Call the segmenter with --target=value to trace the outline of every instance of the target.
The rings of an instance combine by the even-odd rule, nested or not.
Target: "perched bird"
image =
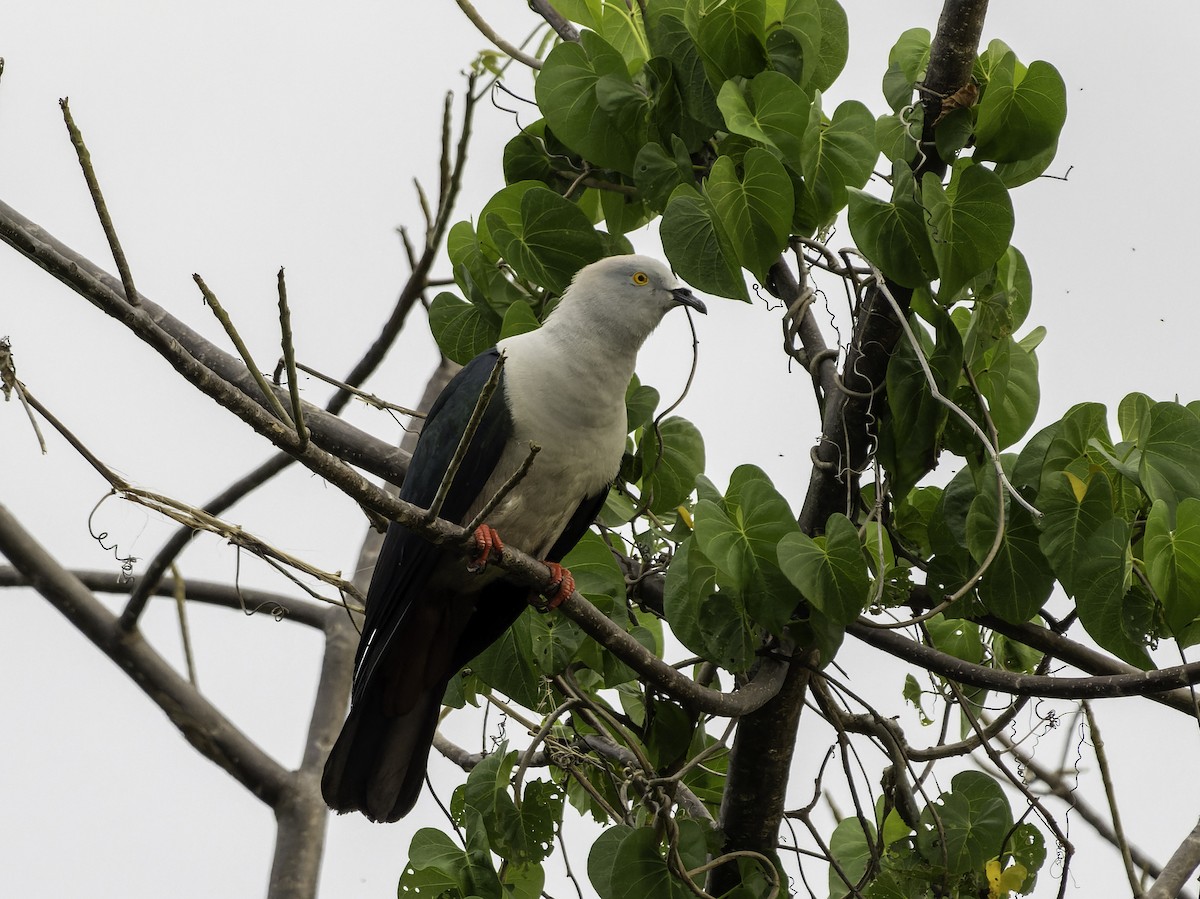
[[[420,792],[445,688],[452,677],[512,625],[530,598],[529,589],[506,580],[503,571],[485,564],[500,538],[549,565],[557,582],[547,595],[552,607],[575,591],[570,573],[556,564],[583,536],[601,507],[621,462],[627,434],[625,397],[639,348],[667,311],[681,304],[705,313],[705,307],[662,263],[641,255],[610,257],[580,269],[541,329],[507,338],[468,363],[449,383],[429,411],[399,497],[427,509],[437,493],[481,394],[502,353],[505,359],[498,384],[440,509],[441,518],[468,525],[527,459],[531,442],[541,447],[525,477],[497,504],[474,534],[479,558],[470,566],[462,547],[433,545],[395,522],[388,530],[367,595],[365,624],[357,654],[349,716],[326,764],[321,788],[326,801],[336,812],[360,811],[374,821],[396,821],[411,810]]]

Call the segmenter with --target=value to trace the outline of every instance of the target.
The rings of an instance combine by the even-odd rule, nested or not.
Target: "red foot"
[[[468,565],[468,570],[472,572],[479,572],[483,570],[494,555],[498,555],[503,552],[504,545],[497,531],[489,525],[483,524],[476,529],[473,535],[473,540],[476,548],[477,554]]]
[[[554,579],[548,587],[544,594],[545,602],[538,607],[545,612],[556,608],[576,591],[574,579],[570,571],[557,563],[548,561],[543,562],[550,570]]]

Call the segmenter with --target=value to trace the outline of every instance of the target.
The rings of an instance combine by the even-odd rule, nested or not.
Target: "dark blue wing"
[[[356,702],[365,691],[378,660],[384,657],[409,617],[431,571],[451,552],[462,562],[460,549],[445,550],[430,543],[397,523],[390,524],[368,593],[363,637],[357,653],[353,697]],[[429,411],[399,497],[422,508],[430,505],[458,446],[478,398],[499,359],[499,352],[494,348],[474,358],[448,384]],[[504,377],[487,408],[442,507],[440,517],[459,523],[491,476],[512,434],[512,421],[503,395]]]

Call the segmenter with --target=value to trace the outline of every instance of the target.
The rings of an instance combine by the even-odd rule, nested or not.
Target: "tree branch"
[[[134,332],[170,362],[185,378],[198,386],[220,381],[209,394],[228,407],[250,403],[265,412],[265,401],[254,400],[259,388],[240,359],[224,352],[140,293],[140,306],[127,305],[119,281],[21,215],[0,200],[0,239]],[[306,404],[305,417],[316,445],[352,464],[387,480],[401,480],[408,464],[407,454],[321,410]],[[285,428],[279,423],[268,430],[282,434]],[[279,390],[278,395],[286,400],[286,391]]]
[[[1150,695],[1200,683],[1200,662],[1160,669],[1103,676],[1075,678],[1021,674],[970,663],[917,642],[894,631],[872,627],[859,621],[847,626],[847,633],[874,647],[955,682],[1014,695],[1024,695],[1048,698],[1092,699]]]
[[[187,579],[185,583],[186,600],[248,612],[252,612],[262,609],[278,619],[285,619],[319,629],[325,627],[325,614],[329,608],[306,600],[272,592],[209,581]],[[128,594],[137,587],[138,581],[118,581],[111,570],[67,570],[67,574],[93,593]],[[34,586],[32,581],[16,568],[0,565],[0,587]],[[173,577],[161,578],[152,595],[170,598],[175,595],[176,582]],[[337,613],[344,618],[346,613],[339,608]]]
[[[169,719],[202,755],[219,765],[256,796],[274,808],[291,790],[290,774],[232,724],[137,634],[121,631],[116,617],[97,601],[85,586],[68,572],[16,521],[7,508],[0,504],[0,551],[42,596],[58,609],[73,625],[106,654],[162,709]]]
[[[799,522],[802,531],[811,536],[821,533],[830,514],[837,511],[853,511],[858,494],[858,473],[864,469],[874,444],[872,406],[877,388],[883,384],[891,355],[901,333],[895,310],[878,289],[868,289],[858,310],[837,390],[824,392],[821,439],[813,453],[814,466]],[[741,721],[733,746],[720,818],[726,834],[725,851],[747,850],[774,857],[783,808],[762,808],[761,795],[748,788],[766,771],[776,776],[767,794],[782,794],[788,779],[788,769],[779,762],[791,758],[808,675],[794,658],[783,690],[762,708]],[[946,0],[925,84],[936,91],[943,82],[959,87],[969,79],[987,6],[986,0]],[[726,865],[710,874],[708,893],[721,894],[736,885],[731,865]],[[927,153],[913,165],[918,182],[925,171],[945,172]],[[889,288],[904,313],[912,292],[891,284]],[[924,138],[932,136],[933,119],[926,116]]]

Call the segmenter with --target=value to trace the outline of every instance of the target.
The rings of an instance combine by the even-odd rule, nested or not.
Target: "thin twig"
[[[294,423],[271,388],[262,372],[255,363],[251,354],[228,314],[215,295],[208,287],[200,275],[194,273],[193,278],[207,303],[233,343],[250,374],[258,384],[265,399],[279,420],[294,428]]]
[[[1083,701],[1082,708],[1085,716],[1100,772],[1102,782],[1109,807],[1113,829],[1133,898],[1142,895],[1142,888],[1135,870],[1128,841],[1125,834],[1115,794],[1115,790],[1102,736],[1089,701]]]
[[[70,137],[73,144],[90,193],[120,276],[127,302],[134,307],[140,304],[140,299],[135,287],[130,268],[120,243],[95,173],[89,152],[84,142],[81,132],[76,125],[70,112],[68,98],[62,98],[59,102]]]
[[[489,404],[499,384],[505,361],[505,353],[501,352],[478,398],[464,431],[436,492],[433,500],[425,514],[425,521],[429,522],[439,517],[441,509]]]
[[[542,61],[525,53],[520,49],[503,38],[487,23],[471,3],[467,0],[456,0],[460,8],[481,34],[493,43],[497,47],[512,58],[535,70],[540,70],[542,66]]]
[[[419,419],[425,419],[425,413],[383,400],[374,394],[368,393],[348,383],[322,373],[317,370],[296,361],[296,369],[338,388],[358,398],[368,405],[372,406],[382,411],[391,411],[403,415]]]
[[[529,445],[529,451],[524,461],[514,474],[504,482],[492,497],[465,528],[468,533],[473,533],[487,518],[499,504],[524,478],[528,473],[536,457],[541,450],[541,446],[531,441]]]
[[[15,362],[11,350],[11,343],[8,337],[0,338],[0,392],[4,393],[5,402],[10,399],[11,393],[15,392],[25,412],[37,438],[41,452],[44,456],[48,451],[46,443],[36,418],[26,398],[24,385],[16,376]]]
[[[302,401],[300,397],[298,379],[296,375],[296,364],[290,310],[287,299],[284,267],[278,270],[277,283],[282,352],[288,379],[289,396],[291,400],[292,414],[298,440],[298,448],[302,450],[307,447],[309,440],[309,433],[304,421]]]
[[[171,569],[174,581],[174,599],[179,622],[181,639],[189,681],[193,687],[198,687],[198,682],[194,655],[190,635],[186,610],[187,591],[183,577],[177,567],[173,565]]]

